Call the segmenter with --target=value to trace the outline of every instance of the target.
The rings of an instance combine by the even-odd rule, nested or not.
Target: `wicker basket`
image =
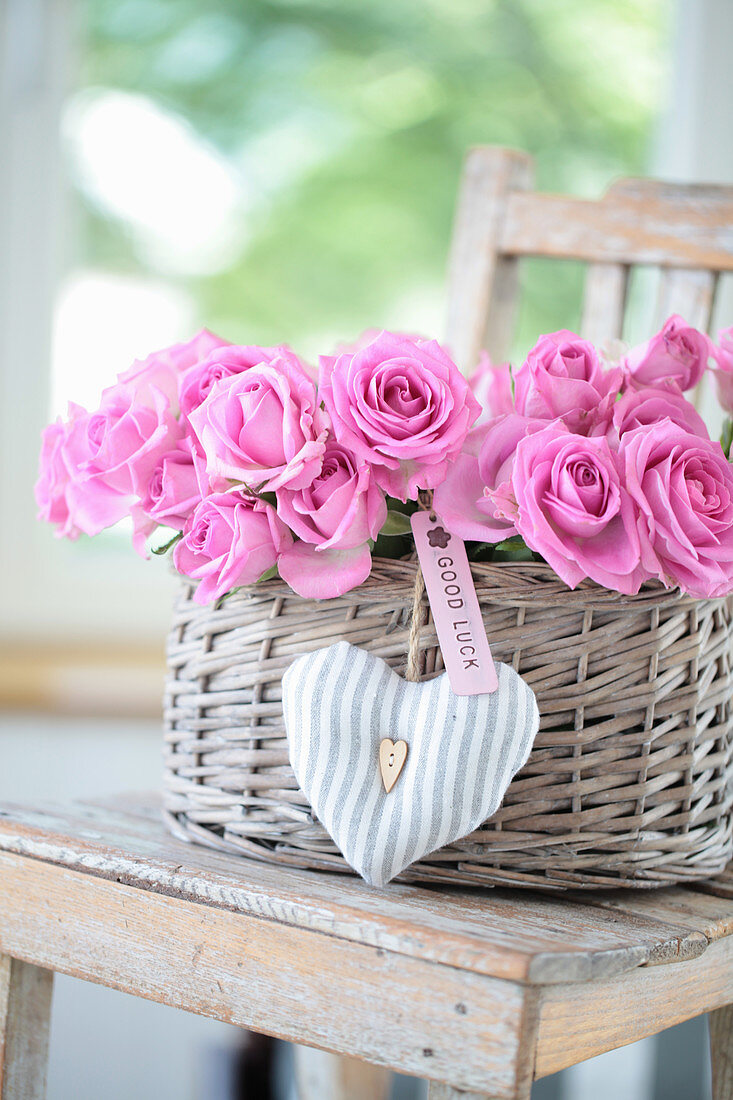
[[[543,723],[528,763],[511,784],[500,811],[477,832],[413,865],[401,879],[542,887],[656,886],[712,876],[731,858],[731,600],[698,601],[655,585],[627,598],[588,582],[571,592],[547,566],[535,564],[482,564],[472,567],[494,657],[514,665],[536,692]],[[293,657],[344,638],[377,654],[404,672],[417,572],[414,562],[377,559],[368,582],[341,598],[316,604],[296,596],[279,581],[232,595],[218,608],[195,605],[190,585],[184,585],[177,603],[169,643],[166,715],[166,817],[175,834],[215,848],[299,867],[350,871],[298,788],[289,765],[281,706],[281,676]],[[429,678],[443,667],[425,597],[419,640],[421,678]]]

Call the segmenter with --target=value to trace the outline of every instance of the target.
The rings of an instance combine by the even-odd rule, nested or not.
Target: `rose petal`
[[[301,597],[321,600],[341,596],[365,581],[371,570],[371,554],[367,544],[348,550],[327,549],[322,551],[306,542],[297,542],[280,556],[278,566],[281,577]]]

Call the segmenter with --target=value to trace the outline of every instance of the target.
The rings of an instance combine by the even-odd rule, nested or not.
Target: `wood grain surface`
[[[728,937],[710,945],[703,955],[682,965],[646,967],[595,985],[546,987],[542,992],[537,1052],[536,1075],[543,1076],[604,1052],[659,1032],[686,1020],[733,1002],[733,940]]]
[[[601,346],[610,339],[618,339],[622,338],[630,270],[629,264],[598,262],[589,265],[586,275],[583,308],[580,330],[583,338]]]
[[[711,1013],[709,1017],[710,1042],[712,1067],[712,1100],[733,1100],[733,1005],[728,1005]]]
[[[448,281],[448,311],[446,339],[454,360],[465,373],[475,368],[481,348],[488,347],[499,361],[510,353],[518,299],[518,265],[514,258],[500,255],[499,243],[508,199],[512,192],[529,188],[535,170],[528,154],[499,147],[478,147],[468,152],[464,165],[453,230]]]
[[[286,923],[195,902],[10,853],[0,855],[0,951],[50,969],[295,1042],[352,1055],[414,1075],[453,1081],[467,1089],[489,1089],[499,1096],[512,1096],[517,1077],[524,995],[519,985]],[[463,1052],[457,1066],[455,1050]]]
[[[44,1100],[46,1093],[47,1067],[53,975],[50,970],[40,968],[7,955],[0,955],[0,1100]]]
[[[692,1016],[721,1008],[733,1001],[733,909],[730,873],[717,884],[652,892],[604,891],[594,897],[394,886],[379,891],[344,876],[310,873],[234,858],[175,841],[164,831],[151,800],[116,800],[112,804],[0,809],[0,952],[39,968],[20,971],[38,976],[52,969],[310,1046],[429,1079],[452,1089],[501,1100],[524,1100],[532,1079],[655,1032]],[[354,1087],[383,1088],[385,1076],[354,1064]],[[340,1080],[349,1064],[323,1059],[319,1079]],[[722,1049],[722,1023],[713,1034],[714,1049]]]
[[[584,260],[594,262],[653,265],[722,271],[733,271],[733,206],[729,188],[698,190],[680,185],[675,189],[667,188],[663,198],[642,193],[621,195],[614,190],[598,201],[569,196],[513,191],[507,200],[499,247],[501,253],[514,256],[533,255]]]
[[[369,887],[359,879],[280,868],[213,852],[172,839],[159,820],[146,817],[139,801],[136,815],[126,809],[77,805],[49,810],[5,807],[0,813],[0,848],[177,897],[277,921],[500,978],[535,983],[597,980],[652,962],[692,959],[706,946],[694,921],[672,914],[665,919],[633,908],[634,893],[619,891],[600,896],[600,903],[572,896],[518,895],[510,891],[434,890],[395,884],[384,890]],[[616,899],[623,912],[612,911],[608,898]],[[719,903],[721,923],[725,921],[727,906]]]

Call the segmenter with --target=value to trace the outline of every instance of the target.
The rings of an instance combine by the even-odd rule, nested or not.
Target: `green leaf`
[[[151,553],[157,556],[161,556],[166,554],[169,551],[183,538],[183,532],[177,532],[171,539],[164,544],[156,548],[151,547]]]
[[[537,560],[542,560],[527,547],[523,540],[513,538],[498,545],[495,549],[494,561],[529,562]]]
[[[470,561],[483,560],[491,560],[495,549],[494,544],[483,542],[466,542],[467,555]]]
[[[263,572],[257,580],[256,584],[257,583],[265,582],[278,576],[278,572],[277,563]]]
[[[733,420],[727,417],[724,421],[720,441],[722,447],[727,457],[730,459],[731,451],[731,446],[733,442]]]
[[[523,539],[518,536],[513,536],[499,543],[495,544],[495,549],[502,551],[514,551],[527,549],[526,545]]]
[[[410,533],[411,529],[410,521],[408,516],[398,511],[389,510],[387,514],[387,518],[379,533],[382,536],[401,536]]]
[[[215,610],[220,610],[226,601],[241,591],[244,586],[236,586],[221,596],[215,603]]]

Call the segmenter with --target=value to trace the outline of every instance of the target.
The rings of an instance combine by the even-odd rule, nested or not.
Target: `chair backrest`
[[[454,226],[449,273],[447,342],[463,370],[473,367],[482,348],[487,348],[496,362],[506,358],[511,348],[518,302],[520,258],[531,256],[581,260],[588,263],[580,335],[599,342],[621,336],[628,298],[629,276],[633,266],[657,267],[661,272],[654,321],[660,323],[672,313],[680,313],[691,324],[704,330],[709,329],[720,273],[733,271],[733,186],[671,184],[649,179],[622,179],[613,184],[601,200],[532,192],[533,160],[526,154],[508,149],[493,146],[472,148],[465,161]]]

